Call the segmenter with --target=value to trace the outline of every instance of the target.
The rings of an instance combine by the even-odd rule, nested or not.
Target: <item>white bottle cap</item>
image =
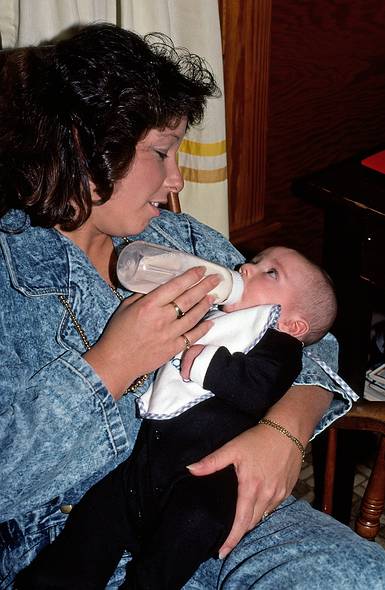
[[[233,304],[239,301],[242,296],[244,289],[244,282],[242,276],[238,271],[234,271],[230,270],[233,282],[232,288],[230,293],[227,299],[222,303],[229,304]]]

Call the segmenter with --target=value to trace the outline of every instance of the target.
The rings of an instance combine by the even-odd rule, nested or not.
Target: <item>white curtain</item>
[[[223,94],[223,68],[218,4],[215,0],[0,0],[0,27],[4,48],[38,43],[56,36],[60,32],[74,25],[100,21],[112,22],[142,34],[155,31],[163,32],[170,36],[176,45],[186,47],[191,51],[205,57],[210,64]],[[209,99],[205,120],[198,129],[191,129],[181,147],[179,155],[179,163],[185,179],[185,187],[180,195],[183,211],[189,213],[228,236],[227,174],[226,163],[225,122],[224,99]]]

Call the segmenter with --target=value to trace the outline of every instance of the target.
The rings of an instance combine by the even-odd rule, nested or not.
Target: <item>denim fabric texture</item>
[[[326,515],[311,508],[308,503],[289,497],[267,518],[246,535],[234,551],[222,562],[212,560],[204,563],[189,582],[185,585],[184,590],[243,590],[255,588],[263,590],[383,590],[385,586],[385,551],[378,545],[360,538],[350,529]],[[217,577],[213,576],[213,571],[217,571]]]
[[[129,395],[115,402],[103,383],[83,358],[85,346],[57,295],[62,294],[69,300],[77,318],[91,343],[97,340],[119,301],[80,249],[54,229],[32,227],[28,218],[21,211],[10,211],[0,222],[0,283],[1,325],[0,356],[1,360],[0,435],[0,589],[11,588],[14,575],[32,560],[40,548],[52,540],[63,525],[66,517],[60,510],[61,505],[76,503],[89,487],[129,455],[134,443],[139,426],[135,413],[135,395]],[[134,238],[166,244],[231,267],[243,262],[243,258],[224,237],[186,215],[163,212],[141,235]],[[242,572],[249,572],[250,558],[241,557],[251,550],[246,538],[226,562],[211,561],[201,567],[188,588],[217,588],[217,573],[221,570],[221,588],[249,588],[251,583],[232,582],[231,564],[239,558]],[[315,363],[306,358],[298,383],[317,383],[337,393],[333,405],[321,421],[321,429],[349,408],[350,401],[343,398],[339,389]],[[317,354],[333,367],[338,354],[335,338],[329,335],[317,345]],[[124,244],[120,238],[113,241],[118,249]],[[149,380],[136,394],[141,395],[148,387]],[[108,588],[117,588],[116,577]],[[258,534],[253,531],[247,538],[257,538]],[[122,295],[129,296],[130,292],[122,290]],[[253,548],[255,555],[263,549]],[[116,575],[121,578],[123,574],[121,569]]]

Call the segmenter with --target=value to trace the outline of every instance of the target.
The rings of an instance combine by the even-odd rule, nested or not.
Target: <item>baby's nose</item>
[[[242,264],[239,270],[240,273],[246,275],[247,275],[250,270],[253,266],[253,264],[249,263],[246,263]]]

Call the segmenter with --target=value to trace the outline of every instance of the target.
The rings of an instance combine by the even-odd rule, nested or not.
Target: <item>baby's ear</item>
[[[277,326],[279,330],[289,334],[294,337],[303,340],[304,336],[311,330],[309,324],[306,319],[300,318],[294,319],[279,320]]]

